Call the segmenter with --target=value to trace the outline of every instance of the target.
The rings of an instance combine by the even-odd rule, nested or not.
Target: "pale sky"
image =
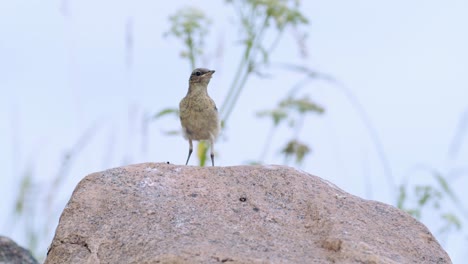
[[[142,137],[141,123],[144,116],[153,114],[166,107],[176,107],[186,92],[190,66],[178,56],[183,46],[175,39],[162,37],[169,27],[168,16],[192,1],[53,1],[0,1],[0,147],[0,164],[4,169],[4,176],[0,177],[0,192],[4,201],[0,204],[0,234],[8,235],[24,246],[24,220],[12,229],[10,217],[21,174],[30,166],[40,194],[59,171],[62,155],[74,146],[88,130],[91,136],[73,161],[64,185],[59,188],[50,218],[34,219],[35,225],[53,221],[46,241],[40,241],[40,248],[45,249],[49,244],[60,213],[78,181],[90,173],[125,164],[169,161],[178,165],[185,162],[188,144],[181,136],[163,136],[162,131],[179,129],[178,119],[168,117],[149,124],[147,138]],[[468,80],[465,73],[468,68],[468,15],[468,2],[460,0],[438,1],[370,1],[306,1],[303,10],[311,23],[301,30],[307,32],[307,58],[300,58],[293,32],[288,32],[271,58],[273,63],[289,62],[304,65],[334,77],[360,102],[374,126],[387,156],[395,183],[400,184],[410,175],[409,183],[432,183],[430,175],[413,169],[422,164],[446,173],[454,168],[464,168],[466,173],[449,179],[456,193],[463,201],[467,201],[468,134],[462,134],[457,158],[449,159],[448,150],[463,114],[468,112]],[[389,186],[375,147],[359,114],[339,86],[322,81],[314,81],[301,91],[327,110],[323,116],[308,116],[299,138],[309,143],[313,150],[300,168],[334,183],[346,191],[361,197],[394,204],[396,190]],[[301,77],[297,74],[271,66],[269,79],[253,77],[249,81],[222,136],[217,143],[217,165],[222,166],[241,165],[258,158],[272,122],[255,117],[257,111],[274,107]],[[221,104],[234,75],[240,53],[234,12],[221,1],[208,1],[198,5],[214,23],[206,42],[205,58],[200,66],[217,70],[209,86],[209,93],[217,103]],[[462,233],[438,237],[455,264],[466,258],[467,233],[465,227]],[[282,127],[275,135],[265,162],[279,164],[283,162],[280,150],[293,133]],[[134,44],[131,69],[125,65],[125,30],[128,23],[132,24]],[[422,220],[436,235],[439,219],[427,216]],[[47,199],[43,193],[37,201]]]

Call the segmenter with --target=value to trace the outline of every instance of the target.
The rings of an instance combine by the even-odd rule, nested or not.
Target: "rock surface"
[[[20,246],[8,237],[0,236],[0,264],[36,264],[38,263],[31,254],[28,250]]]
[[[448,256],[425,226],[401,210],[379,202],[365,200],[346,193],[329,182],[301,171],[282,166],[197,167],[150,163],[145,163],[112,169],[89,175],[80,182],[63,212],[46,260],[46,264],[59,263],[452,263]]]

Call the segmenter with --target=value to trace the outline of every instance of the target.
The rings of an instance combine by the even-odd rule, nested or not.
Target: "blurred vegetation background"
[[[307,59],[307,29],[311,19],[304,14],[300,0],[233,0],[224,2],[230,13],[231,22],[237,33],[237,42],[227,44],[239,46],[241,56],[224,58],[222,63],[237,65],[235,72],[229,72],[230,84],[222,101],[218,102],[223,128],[229,127],[231,114],[237,110],[239,99],[246,89],[255,89],[250,84],[251,79],[271,79],[272,69],[276,72],[293,72],[298,77],[288,89],[281,88],[283,96],[274,100],[278,103],[273,107],[254,113],[258,119],[269,120],[270,124],[259,132],[263,141],[257,145],[259,157],[246,156],[245,164],[264,164],[268,153],[280,153],[284,164],[301,168],[313,154],[314,139],[302,133],[305,125],[314,125],[311,116],[322,117],[332,105],[321,105],[313,100],[313,90],[309,89],[314,82],[320,80],[334,86],[348,101],[361,120],[375,149],[383,171],[380,181],[385,181],[393,200],[393,205],[406,211],[427,225],[443,246],[450,236],[462,236],[467,241],[466,225],[468,218],[467,203],[453,189],[452,185],[458,178],[468,176],[468,167],[450,166],[441,167],[430,164],[420,164],[417,159],[406,175],[394,175],[384,145],[372,120],[352,89],[329,73],[320,72],[296,61],[273,62],[271,58],[278,50],[279,44],[286,39],[292,39],[296,44],[296,53]],[[70,189],[65,187],[71,176],[70,171],[73,166],[87,166],[79,163],[79,159],[97,133],[108,133],[109,142],[107,147],[112,153],[112,145],[126,144],[113,137],[111,132],[102,130],[98,121],[81,133],[80,137],[66,148],[57,163],[56,173],[41,178],[36,176],[38,171],[33,152],[29,164],[15,170],[13,177],[19,179],[18,191],[4,230],[22,230],[27,245],[39,260],[43,260],[64,204],[71,194]],[[217,42],[211,31],[214,22],[199,5],[183,8],[172,14],[167,14],[170,25],[166,32],[154,32],[162,36],[161,41],[177,40],[181,45],[180,57],[173,57],[187,63],[187,69],[193,69],[218,56],[207,52],[206,43]],[[178,121],[178,101],[171,107],[156,109],[145,109],[129,115],[140,132],[133,134],[141,140],[141,152],[145,152],[151,144],[148,131],[153,127],[165,127],[161,132],[169,137],[181,137]],[[460,119],[459,126],[454,137],[449,140],[447,161],[456,159],[467,133],[468,118],[466,113]],[[133,20],[129,19],[125,25],[125,47],[124,58],[129,71],[133,71],[134,35]],[[199,142],[196,152],[199,166],[205,166],[208,147],[206,142]],[[272,149],[271,140],[279,141],[274,136],[279,130],[286,131],[288,136],[280,139],[283,147]],[[138,160],[130,153],[120,158],[122,165]],[[218,140],[227,141],[229,137],[223,136]],[[372,188],[371,180],[367,178],[367,185]]]

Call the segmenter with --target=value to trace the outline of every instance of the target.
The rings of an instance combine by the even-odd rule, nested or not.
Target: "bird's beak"
[[[203,74],[204,78],[210,78],[211,80],[213,73],[214,75],[215,70],[211,70],[207,71],[204,75]]]

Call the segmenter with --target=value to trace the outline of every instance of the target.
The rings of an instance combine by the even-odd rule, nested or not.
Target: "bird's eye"
[[[201,74],[200,70],[199,72],[198,70],[195,74],[196,76],[200,76]]]

